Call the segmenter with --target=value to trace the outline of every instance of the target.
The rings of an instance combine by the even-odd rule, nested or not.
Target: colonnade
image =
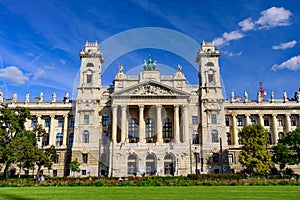
[[[177,143],[184,142],[182,143],[188,142],[189,138],[189,131],[188,106],[186,105],[174,104],[176,105],[172,105],[173,109],[172,128],[173,133],[175,142]],[[117,137],[118,119],[121,119],[120,127],[121,131],[121,138],[119,142],[122,142],[126,140],[128,131],[127,125],[128,121],[127,111],[128,107],[127,105],[112,105],[112,140],[117,142]],[[138,104],[140,105],[136,105],[139,113],[138,116],[139,142],[144,143],[146,142],[146,119],[144,118],[145,106],[151,106],[149,105]],[[155,105],[156,114],[155,117],[155,124],[156,128],[155,130],[157,139],[157,143],[160,144],[164,143],[163,138],[163,126],[162,111],[164,106],[160,105]],[[180,125],[179,108],[182,112],[182,118],[181,116],[183,126],[182,128],[183,134],[182,142],[180,136]],[[121,116],[118,116],[118,109],[121,109]]]

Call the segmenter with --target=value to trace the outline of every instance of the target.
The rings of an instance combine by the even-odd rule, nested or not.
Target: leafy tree
[[[57,157],[57,153],[55,147],[52,145],[51,147],[45,150],[43,149],[35,149],[36,157],[36,164],[38,168],[37,170],[37,174],[40,174],[40,171],[43,166],[49,168],[47,169],[51,169],[52,166],[54,161]]]
[[[280,169],[284,169],[286,165],[287,164],[291,165],[295,165],[300,163],[300,129],[295,129],[297,130],[287,133],[286,135],[279,139],[277,144],[273,149],[274,152],[273,157],[274,162],[280,165]]]
[[[75,172],[80,172],[80,164],[77,159],[75,160],[70,162],[70,168],[73,173],[73,177]]]
[[[270,169],[273,165],[273,163],[271,159],[271,152],[268,152],[267,148],[268,144],[267,141],[269,133],[260,125],[259,124],[257,125],[253,125],[245,126],[240,133],[241,134],[242,150],[239,156],[239,161],[242,165],[242,166],[246,167],[247,171],[252,172],[259,174],[264,174],[265,172],[270,170]]]

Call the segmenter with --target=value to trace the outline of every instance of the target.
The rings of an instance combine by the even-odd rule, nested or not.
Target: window
[[[269,145],[272,145],[272,136],[270,132],[268,135],[267,142]]]
[[[242,137],[241,133],[238,133],[238,141],[239,145],[243,145],[242,138]]]
[[[82,170],[81,173],[82,175],[86,175],[86,173],[87,175],[86,170]]]
[[[74,137],[74,133],[71,133],[69,136],[69,147],[73,147]]]
[[[257,119],[254,117],[250,117],[250,121],[252,125],[257,124]]]
[[[214,72],[212,71],[211,70],[208,74],[208,81],[209,83],[213,83],[214,81]]]
[[[213,163],[218,163],[219,161],[219,154],[217,153],[213,153]]]
[[[216,114],[212,114],[211,117],[211,123],[213,124],[217,124],[217,118]]]
[[[227,142],[229,146],[230,145],[232,144],[231,135],[228,131],[226,134],[227,138]]]
[[[226,116],[225,121],[226,126],[230,126],[230,119],[231,118],[227,117]]]
[[[134,118],[132,118],[129,120],[128,127],[128,138],[138,138],[138,120]]]
[[[89,115],[84,115],[84,124],[89,124]]]
[[[277,120],[278,124],[278,126],[283,126],[283,119],[282,118],[278,118]]]
[[[209,62],[205,65],[209,67],[214,67],[214,64],[211,62]]]
[[[63,143],[63,134],[61,133],[57,133],[56,136],[56,146],[58,147],[62,145]]]
[[[49,145],[49,141],[50,137],[49,133],[45,133],[43,137],[43,146],[45,146]]]
[[[94,67],[94,64],[92,63],[87,63],[86,67],[88,68],[89,67]]]
[[[59,117],[58,120],[58,127],[63,127],[64,119],[61,117]]]
[[[283,137],[284,135],[284,133],[283,132],[279,132],[278,135],[278,137],[279,139]]]
[[[105,132],[102,132],[102,145],[106,145],[109,144],[109,135],[107,131],[103,131]]]
[[[37,117],[33,117],[31,120],[31,125],[34,129],[36,127],[37,123]]]
[[[264,118],[264,126],[270,126],[269,119],[268,118]]]
[[[53,161],[56,165],[57,164],[59,163],[59,154],[57,154]]]
[[[46,120],[45,121],[44,126],[46,127],[50,127],[50,120],[52,120],[48,117],[44,119]]]
[[[237,117],[237,125],[239,126],[243,126],[244,122],[243,124],[243,118],[241,117]]]
[[[82,163],[88,163],[88,154],[87,153],[83,153],[82,156]]]
[[[194,130],[192,136],[192,144],[199,144],[199,135],[198,131]]]
[[[172,122],[170,118],[166,118],[165,120],[164,118],[163,125],[163,138],[173,138],[172,123]]]
[[[85,143],[89,143],[89,131],[85,130],[83,133],[83,139],[82,137],[83,141],[81,142]]]
[[[296,126],[297,125],[296,122],[296,118],[295,117],[291,117],[291,126]]]
[[[217,130],[213,130],[212,133],[212,142],[217,143],[215,142],[219,142],[218,131]]]
[[[198,124],[198,116],[192,116],[192,124]]]
[[[155,136],[155,122],[152,118],[148,118],[146,121],[146,138],[154,138]]]
[[[228,154],[228,159],[229,163],[233,163],[233,154]]]
[[[53,176],[57,176],[57,170],[53,170]]]
[[[92,83],[92,75],[87,75],[87,83]]]
[[[128,170],[128,175],[129,175],[133,176],[132,175],[136,176],[137,168],[137,156],[133,154],[132,154],[128,156],[127,166]]]
[[[70,127],[74,127],[74,118],[71,118],[70,123]]]
[[[107,126],[108,124],[108,116],[102,116],[102,126]]]

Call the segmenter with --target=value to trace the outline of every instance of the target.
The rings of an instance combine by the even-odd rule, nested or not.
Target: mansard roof
[[[112,93],[111,96],[113,98],[173,98],[180,98],[182,99],[191,97],[190,96],[190,94],[181,90],[177,89],[161,83],[154,80],[147,80],[138,84],[125,88],[122,90]]]

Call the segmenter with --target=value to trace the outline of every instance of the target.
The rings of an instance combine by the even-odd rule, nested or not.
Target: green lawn
[[[172,200],[177,199],[183,200],[184,199],[215,199],[252,199],[250,200],[259,199],[285,199],[283,200],[292,199],[300,199],[300,186],[201,186],[179,187],[173,186],[175,187],[35,187],[13,188],[9,187],[5,188],[0,188],[0,199],[17,199],[21,200],[34,199],[61,199],[65,200],[72,199],[108,199],[112,200],[119,199],[127,199],[125,200],[136,199],[142,200],[151,199],[155,199],[159,200],[164,199]]]

